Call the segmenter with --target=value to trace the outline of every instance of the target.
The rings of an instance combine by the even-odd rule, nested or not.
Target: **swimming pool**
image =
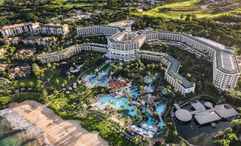
[[[107,69],[97,73],[97,75],[93,75],[93,76],[89,78],[89,81],[96,86],[106,86],[107,84],[107,75],[109,74],[110,70],[110,68]]]
[[[152,83],[155,77],[153,76],[145,76],[144,78],[144,82],[150,84],[148,83]]]
[[[133,97],[138,97],[140,94],[137,87],[136,86],[132,86],[130,90],[130,96]]]
[[[166,104],[158,104],[160,105],[156,106],[156,112],[160,114],[161,114],[165,111],[166,107]]]
[[[108,105],[115,109],[120,110],[126,109],[130,112],[127,113],[131,116],[136,116],[137,114],[136,110],[135,112],[136,106],[132,105],[128,105],[127,102],[128,98],[124,97],[120,98],[116,98],[112,96],[107,95],[105,96],[100,97],[96,103],[96,104],[99,108],[103,109]]]
[[[154,91],[154,85],[153,87],[150,83],[147,87],[146,85],[143,92],[145,93],[149,93]]]
[[[156,111],[159,115],[160,119],[160,121],[156,124],[162,128],[165,127],[165,124],[161,116],[166,109],[166,104],[164,103],[160,103],[160,104],[156,106]],[[154,125],[157,121],[149,115],[145,114],[149,117],[148,118],[146,122],[147,125],[150,126],[154,126]],[[143,107],[142,110],[143,113],[147,113],[147,108]]]
[[[166,104],[162,103],[156,106],[156,111],[160,116],[160,123],[159,121],[158,125],[163,128],[165,125],[165,124],[162,117],[161,116],[164,112],[166,109]]]

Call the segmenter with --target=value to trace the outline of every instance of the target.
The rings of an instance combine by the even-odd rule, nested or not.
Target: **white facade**
[[[107,51],[107,46],[98,44],[90,43],[92,44],[88,44],[74,45],[69,47],[59,52],[48,53],[46,54],[44,53],[40,55],[37,57],[42,63],[57,62],[67,59],[74,55],[81,53],[83,51],[93,51],[106,53]]]
[[[195,54],[200,57],[201,56],[207,59],[208,60],[213,62],[213,84],[218,88],[222,90],[229,90],[236,87],[236,84],[238,80],[240,73],[239,67],[235,56],[234,50],[231,49],[225,46],[207,39],[191,36],[186,34],[170,32],[156,32],[154,33],[149,33],[146,41],[157,40],[172,41],[181,43],[189,48],[188,52]]]
[[[69,29],[67,24],[62,25],[58,24],[57,25],[51,24],[45,24],[41,26],[40,25],[40,24],[36,22],[37,23],[26,23],[18,24],[7,26],[2,27],[0,30],[1,33],[4,38],[8,37],[9,36],[14,36],[28,32],[37,34],[41,33],[39,34],[59,35],[67,35],[65,34],[69,33]]]
[[[23,24],[18,24],[7,26],[2,27],[0,30],[1,33],[4,38],[8,37],[9,36],[15,36],[19,34],[21,34],[27,32],[33,32],[35,28],[36,29],[39,25],[39,23],[21,23]]]
[[[222,90],[229,90],[236,87],[237,82],[240,74],[240,70],[237,62],[235,54],[233,50],[225,46],[209,40],[202,38],[196,37],[182,33],[168,32],[155,32],[147,31],[133,32],[129,32],[120,28],[108,26],[95,26],[91,27],[77,28],[77,33],[79,36],[92,35],[97,35],[99,34],[108,36],[108,45],[105,50],[107,53],[107,57],[111,59],[115,59],[127,61],[134,60],[140,58],[155,60],[163,62],[167,66],[167,70],[165,74],[165,78],[175,89],[183,94],[187,93],[194,92],[195,88],[195,84],[188,81],[179,74],[178,74],[180,63],[170,56],[166,55],[166,54],[156,57],[155,56],[146,54],[140,51],[140,48],[145,42],[158,40],[168,44],[176,45],[185,50],[196,55],[198,57],[204,57],[209,61],[213,61],[213,84],[218,88]],[[99,49],[104,47],[99,47],[94,51],[99,51]],[[59,58],[63,59],[67,57],[64,56]],[[54,59],[56,54],[52,54]],[[44,60],[46,61],[41,62],[48,62],[48,60]]]
[[[56,40],[56,38],[52,37],[42,37],[44,38],[40,37],[27,37],[29,38],[22,39],[21,42],[27,45],[28,44],[34,45],[33,44],[41,45],[45,46],[54,44]]]
[[[36,30],[35,28],[35,33],[41,34],[56,35],[62,35],[64,36],[69,33],[69,29],[67,24],[62,25],[60,24],[55,24],[57,25],[51,24],[46,24],[42,25],[43,26],[37,28]]]
[[[98,34],[107,36],[111,36],[122,31],[122,29],[116,27],[104,26],[93,26],[91,27],[78,27],[77,30],[77,35],[80,36],[85,36],[94,34],[94,35]]]
[[[165,78],[167,82],[173,86],[175,90],[180,92],[181,94],[190,93],[195,91],[195,83],[191,82],[187,80],[181,75],[178,73],[181,65],[179,61],[178,61],[172,57],[165,53],[159,53],[147,51],[141,51],[139,55],[139,58],[148,60],[157,61],[162,63],[167,66],[167,70],[165,72],[164,78]]]

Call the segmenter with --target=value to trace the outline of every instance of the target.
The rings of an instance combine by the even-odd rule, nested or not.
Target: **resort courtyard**
[[[148,72],[144,71],[142,75],[138,76],[132,75],[127,72],[124,74],[120,74],[120,69],[125,70],[133,63],[121,63],[106,61],[102,67],[97,69],[94,73],[89,74],[82,77],[82,81],[88,88],[92,88],[100,86],[108,89],[108,93],[103,93],[96,95],[94,99],[91,101],[91,105],[94,110],[109,114],[111,119],[119,124],[123,127],[127,127],[129,134],[134,135],[140,135],[146,138],[150,138],[159,137],[165,132],[165,123],[163,119],[163,116],[166,110],[167,104],[167,98],[169,98],[172,93],[171,90],[166,88],[164,84],[160,84],[162,83],[157,80],[162,80],[161,70],[159,64],[149,63],[143,63],[140,61],[133,62],[138,66],[152,66],[154,71]],[[136,70],[136,75],[138,72]]]

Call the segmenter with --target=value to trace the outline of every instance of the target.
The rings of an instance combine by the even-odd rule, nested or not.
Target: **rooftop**
[[[230,118],[236,116],[240,114],[230,105],[228,104],[224,104],[213,106],[215,107],[209,106],[209,109],[206,109],[202,103],[198,101],[197,101],[193,103],[190,103],[193,108],[196,110],[194,111],[189,111],[185,109],[180,108],[178,104],[174,104],[174,106],[177,110],[176,109],[175,115],[177,119],[184,122],[192,120],[189,118],[191,117],[192,119],[192,115],[194,115],[194,117],[200,125],[210,123],[218,120]],[[203,104],[208,103],[210,104],[207,105],[211,105],[208,101]]]
[[[188,111],[184,109],[178,109],[175,113],[176,118],[181,121],[183,122],[187,122],[191,120],[192,118],[192,114]]]
[[[181,63],[177,60],[171,56],[167,54],[165,54],[164,57],[170,62],[170,66],[168,67],[168,71],[167,73],[171,76],[175,78],[182,86],[186,88],[190,88],[193,87],[194,83],[193,83],[189,81],[181,75],[178,72],[179,68]]]
[[[200,125],[205,124],[216,121],[221,119],[216,113],[212,111],[210,112],[208,111],[204,111],[206,112],[197,113],[194,117]]]
[[[221,104],[223,105],[216,105],[215,108],[215,112],[222,118],[229,118],[240,114],[233,108],[229,105],[225,104]]]
[[[0,30],[11,29],[21,27],[29,25],[38,24],[40,23],[35,22],[37,23],[24,23],[16,24],[12,25],[4,26],[1,28],[0,29]]]

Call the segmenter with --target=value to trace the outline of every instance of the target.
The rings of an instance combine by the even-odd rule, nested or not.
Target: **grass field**
[[[85,7],[89,7],[94,5],[91,3],[85,2],[87,3],[66,3],[62,5],[47,5],[44,7],[52,8],[56,8],[63,7],[69,9],[73,8],[74,7],[78,8]],[[105,2],[101,3],[98,3],[98,6],[102,6],[106,4]]]
[[[182,15],[194,14],[199,18],[212,17],[216,17],[229,14],[236,13],[241,13],[241,8],[236,8],[233,10],[231,10],[223,12],[215,12],[215,10],[213,10],[204,6],[199,4],[200,0],[185,0],[187,1],[180,2],[176,2],[168,4],[161,6],[156,7],[147,11],[141,12],[143,13],[134,12],[131,14],[138,15],[146,15],[154,17],[160,17],[177,19],[181,17],[179,16]]]
[[[3,4],[4,0],[0,0],[0,5]]]

